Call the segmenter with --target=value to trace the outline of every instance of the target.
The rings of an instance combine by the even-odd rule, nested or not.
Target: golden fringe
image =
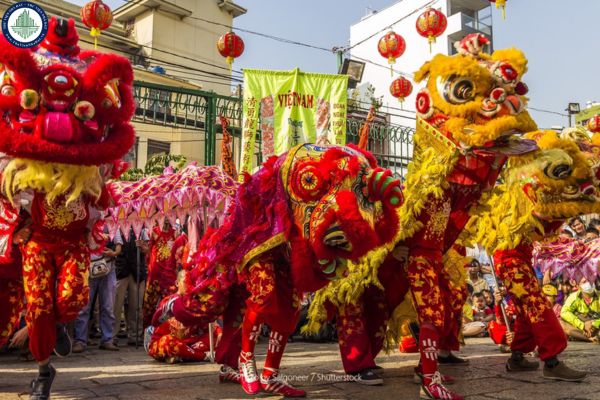
[[[87,195],[94,199],[99,199],[104,183],[100,173],[99,167],[44,162],[33,160],[16,158],[9,161],[2,173],[2,190],[11,203],[14,203],[14,196],[20,191],[33,190],[46,193],[48,202],[51,202],[60,196],[65,196],[67,205],[82,195]]]
[[[356,262],[348,264],[348,275],[344,278],[331,283],[317,292],[308,312],[308,324],[303,328],[306,333],[317,333],[326,318],[325,306],[328,301],[337,307],[341,307],[345,304],[355,304],[361,297],[366,287],[373,285],[383,289],[378,277],[378,269],[395,245],[411,237],[423,227],[418,218],[423,208],[430,197],[441,198],[444,190],[448,185],[446,178],[456,164],[459,154],[454,148],[441,151],[440,142],[432,143],[436,138],[426,131],[421,124],[417,123],[414,143],[415,143],[414,160],[409,164],[403,205],[398,209],[400,230],[392,242],[373,250]]]

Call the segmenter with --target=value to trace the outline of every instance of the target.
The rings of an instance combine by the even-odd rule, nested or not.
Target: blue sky
[[[524,80],[529,86],[530,107],[549,110],[564,114],[568,102],[580,102],[583,108],[588,100],[600,100],[600,66],[597,21],[600,10],[600,0],[507,0],[507,20],[501,20],[499,12],[494,12],[494,48],[518,47],[525,51],[529,59],[529,71]],[[365,15],[367,7],[379,10],[393,4],[396,0],[305,0],[301,2],[284,0],[235,0],[239,4],[248,9],[248,13],[233,20],[236,26],[326,48],[346,45],[349,37],[349,27]],[[240,33],[244,38],[246,50],[242,57],[235,62],[235,68],[291,69],[297,67],[306,71],[334,73],[336,69],[336,60],[333,53],[278,42],[246,33]],[[531,110],[531,114],[541,127],[567,124],[567,117]],[[111,7],[123,3],[118,0],[110,0]],[[86,1],[74,1],[82,5]]]

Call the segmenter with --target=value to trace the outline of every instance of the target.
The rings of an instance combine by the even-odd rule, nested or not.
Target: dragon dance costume
[[[117,56],[90,51],[80,52],[74,22],[51,18],[48,34],[40,46],[32,50],[13,47],[4,38],[0,38],[0,110],[5,117],[0,124],[0,151],[5,154],[2,173],[2,195],[16,208],[26,211],[30,220],[31,237],[21,248],[23,269],[22,273],[27,304],[26,318],[31,352],[40,365],[40,377],[34,382],[32,398],[47,399],[55,371],[47,362],[55,344],[57,331],[56,324],[74,319],[88,301],[89,248],[98,248],[103,240],[100,227],[96,223],[100,210],[108,205],[108,196],[104,187],[105,181],[120,173],[116,161],[126,153],[133,143],[133,129],[128,123],[134,108],[131,87],[133,76],[128,60]]]

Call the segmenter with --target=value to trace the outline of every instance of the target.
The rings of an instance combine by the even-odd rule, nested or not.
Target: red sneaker
[[[261,389],[261,384],[258,377],[256,370],[256,365],[254,357],[252,353],[246,354],[247,361],[243,362],[240,356],[239,363],[239,368],[240,382],[242,387],[246,393],[251,395],[259,393]]]
[[[429,375],[424,375],[424,382],[421,386],[420,393],[420,399],[449,400],[464,400],[464,397],[450,391],[443,385],[441,373],[437,372]]]
[[[239,371],[227,365],[222,365],[219,371],[219,382],[222,383],[240,383],[240,375]]]
[[[423,383],[423,375],[419,367],[415,367],[414,370],[414,383],[421,384]],[[449,375],[442,375],[441,373],[442,383],[445,384],[454,384],[456,379]]]
[[[282,395],[285,397],[306,397],[306,391],[294,387],[284,380],[276,375],[272,375],[266,378],[261,375],[260,380],[261,385],[263,390],[270,393]]]

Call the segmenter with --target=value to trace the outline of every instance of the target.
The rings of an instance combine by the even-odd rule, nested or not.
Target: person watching
[[[599,342],[598,333],[600,329],[600,300],[594,283],[587,280],[586,278],[582,278],[579,283],[579,290],[569,295],[564,304],[561,310],[561,324],[566,334],[570,337],[574,339],[591,342]]]

